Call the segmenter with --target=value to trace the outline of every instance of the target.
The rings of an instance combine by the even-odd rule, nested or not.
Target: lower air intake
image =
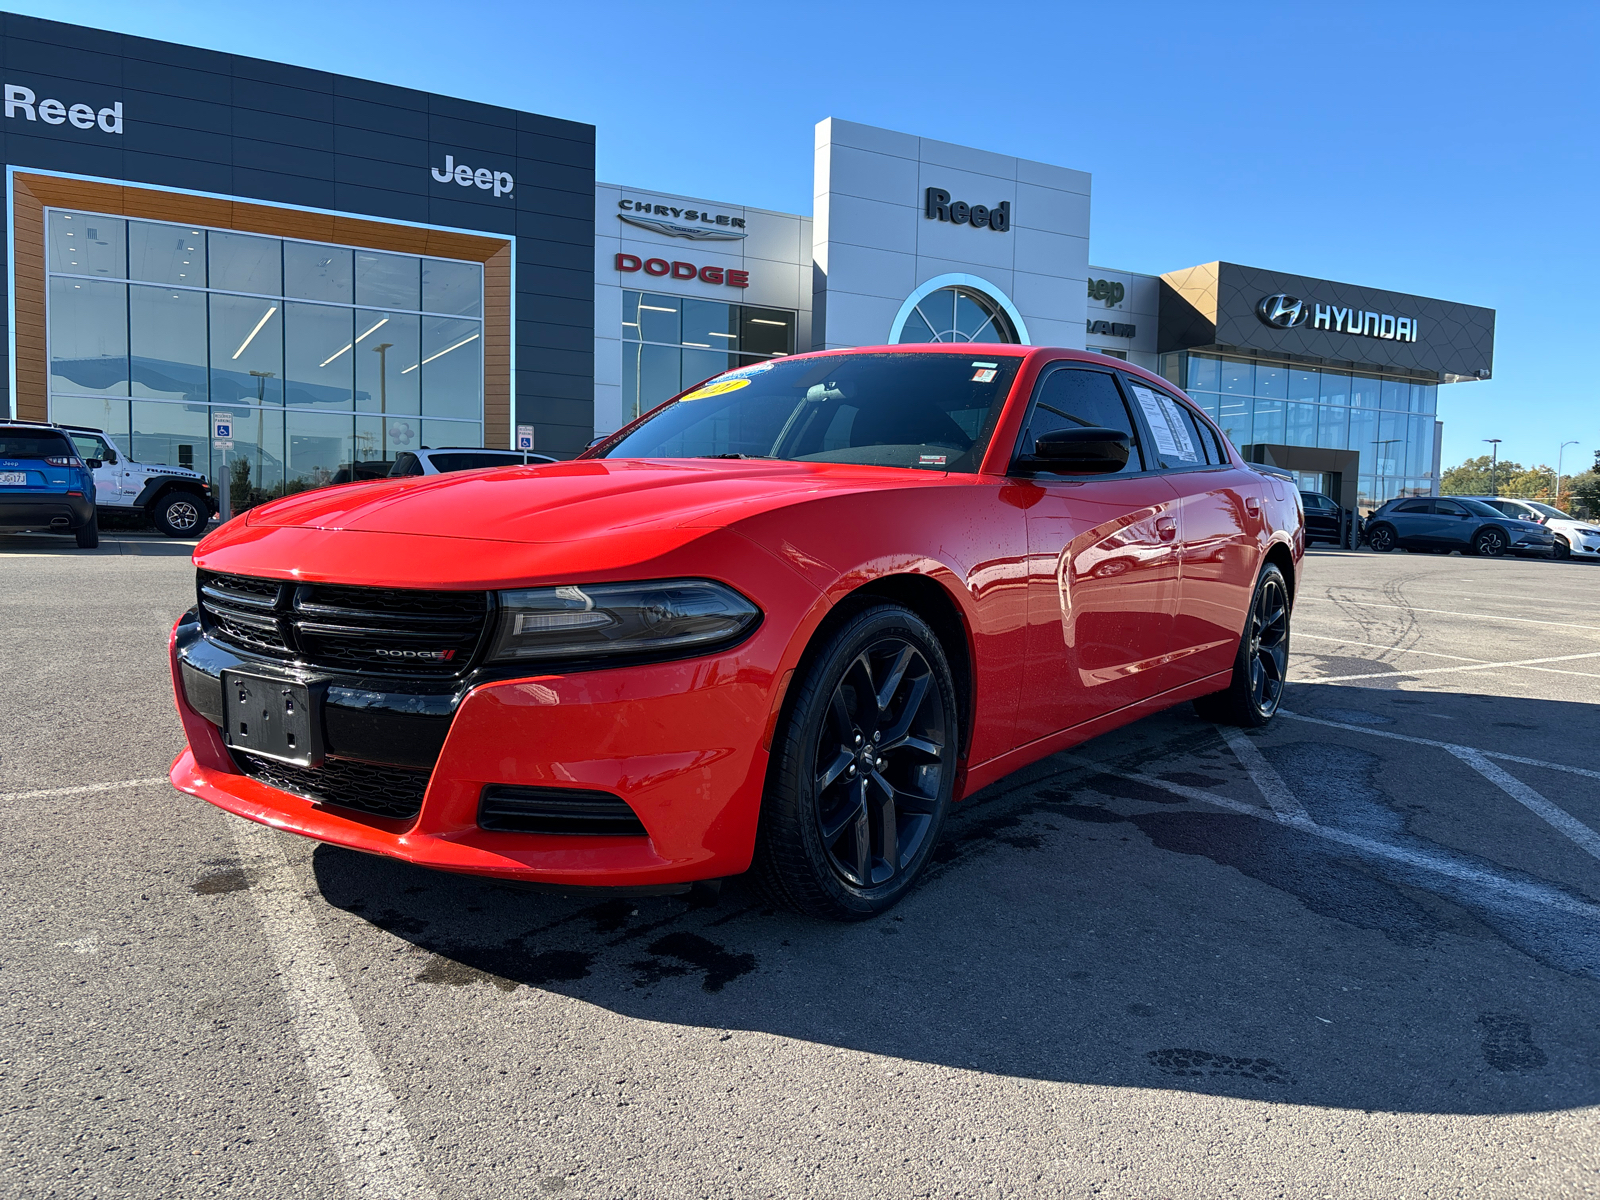
[[[478,825],[485,830],[522,833],[601,836],[646,836],[646,830],[628,804],[620,798],[605,792],[555,788],[504,786],[485,787],[480,802]]]
[[[392,819],[409,820],[418,816],[431,772],[328,757],[320,768],[301,767],[234,749],[232,754],[237,765],[246,774],[272,787],[315,801]]]

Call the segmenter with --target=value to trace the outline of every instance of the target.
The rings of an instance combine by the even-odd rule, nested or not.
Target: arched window
[[[942,287],[924,296],[907,316],[898,339],[898,343],[947,343],[976,342],[1017,344],[1020,340],[1006,312],[993,298],[978,290],[962,286]]]

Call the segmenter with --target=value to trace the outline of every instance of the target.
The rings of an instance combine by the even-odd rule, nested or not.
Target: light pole
[[[1489,438],[1482,440],[1492,445],[1491,475],[1491,495],[1497,497],[1498,493],[1497,480],[1497,450],[1502,438]]]
[[[1559,508],[1561,500],[1561,478],[1562,474],[1561,467],[1565,446],[1579,444],[1577,439],[1562,442],[1558,450],[1558,461],[1556,487],[1555,506]]]
[[[386,394],[386,351],[394,345],[385,341],[372,348],[374,352],[379,353],[380,359],[380,461],[387,461]]]
[[[1387,439],[1382,441],[1375,440],[1374,445],[1380,449],[1376,450],[1374,467],[1380,471],[1378,478],[1380,482],[1377,490],[1381,493],[1385,489],[1381,481],[1386,480],[1386,473],[1381,473],[1381,464],[1383,460],[1383,447],[1401,442],[1405,439]],[[1387,499],[1386,497],[1378,501],[1380,506]]]

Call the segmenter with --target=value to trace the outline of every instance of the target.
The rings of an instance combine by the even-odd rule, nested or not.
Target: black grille
[[[320,768],[300,767],[233,749],[233,759],[244,773],[272,787],[321,803],[330,804],[384,817],[406,820],[414,819],[419,812],[431,772],[328,757]]]
[[[490,786],[483,789],[477,822],[484,830],[527,833],[602,836],[646,836],[646,831],[628,803],[607,792],[554,788],[504,786]]]
[[[453,677],[467,672],[485,635],[490,609],[487,593],[289,583],[201,571],[197,582],[208,635],[220,642],[251,654],[363,674]]]

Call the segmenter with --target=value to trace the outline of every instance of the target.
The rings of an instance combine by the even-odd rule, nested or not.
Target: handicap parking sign
[[[218,411],[214,416],[214,440],[228,440],[232,438],[233,414]]]
[[[516,450],[525,452],[534,450],[534,427],[530,425],[517,425],[516,430]]]

